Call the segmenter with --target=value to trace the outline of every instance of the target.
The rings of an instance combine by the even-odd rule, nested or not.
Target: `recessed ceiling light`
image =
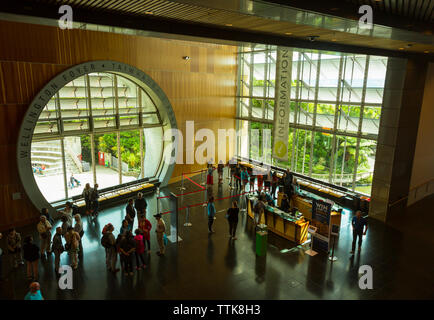
[[[288,35],[292,35],[294,33],[290,32],[287,32],[284,34]]]
[[[232,26],[232,24],[224,24],[227,26]]]
[[[404,48],[402,47],[400,47],[399,50],[404,50]]]
[[[145,14],[151,15],[154,13],[150,11],[146,11]]]

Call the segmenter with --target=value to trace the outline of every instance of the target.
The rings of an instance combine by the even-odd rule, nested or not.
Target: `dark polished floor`
[[[245,213],[241,215],[237,233],[239,240],[229,241],[227,221],[224,216],[231,199],[216,201],[217,215],[215,222],[216,233],[209,235],[207,231],[207,216],[202,205],[191,209],[189,217],[192,227],[184,227],[185,212],[180,213],[179,234],[182,239],[178,245],[169,242],[165,257],[157,257],[156,252],[157,245],[154,232],[150,243],[154,250],[148,258],[148,269],[136,272],[133,277],[125,277],[119,273],[115,276],[106,271],[104,251],[100,244],[101,230],[108,221],[115,225],[117,234],[122,218],[125,214],[124,206],[103,210],[95,224],[84,219],[85,232],[84,241],[84,259],[74,274],[74,290],[60,290],[53,269],[53,257],[40,262],[40,276],[41,290],[45,299],[434,299],[434,241],[432,237],[433,220],[426,209],[433,206],[434,198],[428,198],[416,206],[411,207],[402,215],[419,217],[408,224],[405,218],[396,219],[391,226],[370,219],[368,232],[361,252],[350,260],[351,230],[349,223],[352,213],[346,212],[343,218],[340,235],[335,254],[339,259],[332,264],[324,253],[311,257],[305,254],[305,249],[270,233],[266,257],[257,257],[255,253],[255,232],[252,223]],[[17,270],[7,270],[7,259],[3,260],[8,277],[0,284],[0,298],[5,299],[23,299],[28,283],[25,277],[25,268],[21,267]],[[358,270],[360,265],[371,265],[374,273],[373,290],[361,290],[358,286]],[[196,204],[203,201],[203,191],[180,198],[180,206]],[[231,195],[226,178],[223,188],[214,187],[214,195],[219,198]],[[156,196],[148,196],[148,216],[156,212]],[[187,180],[185,192],[198,190],[198,186]],[[35,226],[19,230],[24,235],[34,232]],[[177,183],[169,188],[173,192],[180,193]],[[162,212],[169,210],[167,203],[162,202]],[[62,261],[65,265],[70,259],[63,253]],[[163,217],[169,226],[170,213]]]

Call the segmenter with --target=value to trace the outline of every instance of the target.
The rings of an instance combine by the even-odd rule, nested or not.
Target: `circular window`
[[[73,67],[60,74],[47,85],[34,100],[30,106],[22,125],[18,150],[18,162],[20,175],[27,193],[35,205],[39,208],[80,195],[86,183],[98,184],[100,190],[147,178],[157,178],[163,183],[168,181],[174,167],[164,163],[163,159],[164,141],[163,143],[164,130],[177,127],[173,111],[167,98],[153,80],[136,68],[120,63],[108,61],[95,61]]]

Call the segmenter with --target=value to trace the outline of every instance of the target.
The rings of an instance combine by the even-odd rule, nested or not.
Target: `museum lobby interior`
[[[434,1],[386,0],[160,0],[138,1],[21,0],[0,3],[0,249],[0,300],[22,300],[29,289],[30,278],[39,282],[45,300],[203,300],[337,300],[434,299],[434,249],[432,208],[434,204]],[[17,230],[23,243],[29,235],[42,251],[45,235],[39,227],[42,208],[48,208],[52,237],[61,226],[69,202],[82,219],[78,267],[73,269],[74,289],[60,289],[54,254],[41,254],[38,264],[39,276],[29,277],[26,265],[16,264],[17,254],[9,249],[11,229]],[[140,192],[148,205],[144,215],[152,225],[148,247],[144,254],[144,270],[139,269],[138,255],[134,260],[134,276],[124,275],[125,264],[121,252],[117,264],[122,272],[110,273],[101,239],[108,225],[113,224],[115,238],[122,233],[123,222],[128,219],[127,201],[136,201]],[[229,209],[235,200],[239,209],[236,237],[230,235]],[[354,250],[359,211],[367,226],[361,247]],[[367,289],[361,287],[362,269],[368,265],[374,277]],[[128,230],[141,232],[141,212],[137,209]],[[70,249],[61,254],[60,265],[74,265]],[[158,238],[156,214],[165,225],[164,237]],[[88,183],[92,191],[88,200],[85,187]],[[210,202],[216,208],[210,216]]]

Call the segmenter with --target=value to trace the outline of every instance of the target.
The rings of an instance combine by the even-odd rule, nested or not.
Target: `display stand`
[[[336,261],[339,259],[335,256],[334,255],[335,242],[336,236],[333,234],[331,235],[333,239],[332,252],[328,259],[332,262]]]
[[[318,252],[314,251],[313,248],[313,242],[314,234],[316,233],[317,229],[317,228],[313,226],[309,226],[308,228],[308,232],[311,236],[311,238],[310,249],[309,249],[304,252],[310,256],[314,256],[318,254]]]

